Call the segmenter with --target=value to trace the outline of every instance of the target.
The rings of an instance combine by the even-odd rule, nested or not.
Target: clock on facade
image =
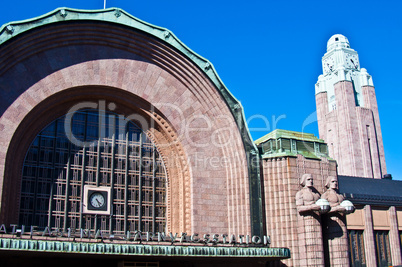
[[[346,54],[345,59],[346,66],[347,68],[358,69],[359,65],[358,58],[357,54]]]
[[[323,60],[323,68],[324,74],[326,74],[332,72],[334,69],[334,59],[333,61],[332,57],[327,57],[327,58]]]
[[[107,204],[107,191],[99,191],[89,190],[88,192],[89,196],[88,209],[93,210],[106,210]]]
[[[84,185],[83,208],[83,212],[89,214],[97,214],[106,215],[110,214],[110,188],[101,186],[99,187],[88,185]]]

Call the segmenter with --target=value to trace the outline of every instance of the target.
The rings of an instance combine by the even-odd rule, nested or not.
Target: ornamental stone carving
[[[313,185],[314,185],[313,178],[311,174],[304,174],[301,179],[300,181],[300,185],[304,187],[301,190],[297,192],[296,197],[296,202],[297,210],[301,215],[305,215],[312,212],[321,210],[321,207],[315,203],[320,199],[320,193],[315,189]]]
[[[327,181],[326,179],[325,187],[327,188],[326,192],[322,195],[322,199],[326,199],[329,203],[331,208],[329,212],[330,214],[336,212],[348,214],[354,212],[354,208],[353,204],[349,201],[344,199],[342,195],[338,193],[338,181],[336,177],[332,176],[328,176]]]
[[[320,194],[314,187],[313,175],[309,174],[305,174],[301,177],[300,184],[302,187],[296,194],[296,207],[298,212],[297,219],[297,227],[299,247],[299,251],[300,255],[303,255],[303,259],[300,259],[299,266],[313,266],[318,267],[324,266],[324,249],[322,241],[323,235],[322,236],[321,214],[329,210],[329,204],[326,200],[320,199]],[[314,251],[314,253],[310,252]]]

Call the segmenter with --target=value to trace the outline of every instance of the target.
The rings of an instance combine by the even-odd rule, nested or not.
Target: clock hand
[[[98,203],[98,205],[101,205],[101,203],[97,198],[96,200]]]
[[[355,68],[357,69],[357,65],[354,63],[353,59],[350,59]]]

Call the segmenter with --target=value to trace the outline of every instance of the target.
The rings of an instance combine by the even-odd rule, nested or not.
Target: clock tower
[[[329,149],[329,155],[338,162],[338,175],[357,176],[371,178],[382,178],[386,172],[386,168],[380,123],[376,98],[372,77],[368,74],[366,69],[360,67],[360,62],[357,52],[351,48],[348,40],[344,35],[336,34],[330,38],[327,44],[327,51],[322,58],[322,64],[323,74],[319,76],[315,87],[318,125],[320,138],[325,140]]]

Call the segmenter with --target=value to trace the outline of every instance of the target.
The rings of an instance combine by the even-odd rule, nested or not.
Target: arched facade
[[[148,138],[156,145],[166,168],[167,178],[167,231],[197,233],[261,234],[262,229],[258,158],[245,124],[241,106],[220,81],[211,64],[188,49],[170,32],[138,20],[118,9],[91,12],[68,9],[59,9],[34,20],[34,23],[14,23],[0,29],[0,92],[1,96],[0,115],[0,171],[1,203],[0,220],[5,223],[18,223],[21,181],[24,158],[34,138],[49,123],[75,109],[89,107],[108,110],[132,120],[141,125]]]
[[[128,231],[139,231],[156,233],[166,231],[166,197],[167,177],[166,168],[156,145],[149,139],[140,126],[122,116],[102,109],[81,109],[58,118],[45,127],[35,138],[29,148],[24,160],[20,190],[19,225],[34,225],[40,228],[59,229],[66,231],[70,229],[85,229],[94,232],[98,230],[103,233],[124,235]]]

